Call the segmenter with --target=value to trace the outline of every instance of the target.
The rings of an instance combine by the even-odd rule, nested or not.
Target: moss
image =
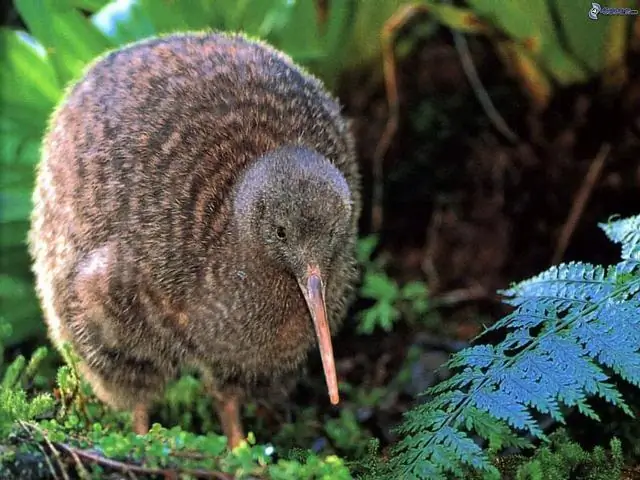
[[[590,451],[584,449],[570,438],[566,430],[562,429],[550,436],[550,443],[537,449],[533,457],[519,467],[515,476],[516,480],[563,480],[569,478],[577,480],[620,480],[624,463],[620,440],[614,438],[610,442],[608,451],[599,446]]]
[[[146,436],[137,435],[131,431],[129,415],[105,409],[92,394],[89,386],[78,377],[74,356],[69,352],[64,352],[68,364],[58,369],[56,397],[46,394],[28,395],[25,386],[33,379],[39,364],[46,355],[46,349],[38,349],[29,362],[23,357],[16,358],[6,369],[0,387],[0,455],[2,459],[0,478],[51,478],[62,473],[83,478],[102,478],[106,475],[134,472],[139,478],[179,475],[183,478],[215,473],[218,478],[271,478],[348,479],[352,477],[344,461],[335,455],[323,456],[299,450],[293,457],[276,458],[274,447],[257,443],[253,434],[249,434],[247,441],[232,451],[227,450],[226,437],[213,433],[197,435],[186,430],[193,425],[193,418],[185,413],[194,404],[203,408],[200,383],[195,377],[185,376],[168,391],[164,414],[179,418],[185,425],[167,428],[155,423]],[[334,423],[335,438],[343,443],[362,436],[348,419]]]

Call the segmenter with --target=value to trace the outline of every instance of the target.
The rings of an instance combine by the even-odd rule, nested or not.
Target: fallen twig
[[[54,466],[53,465],[49,456],[41,445],[37,442],[35,442],[37,447],[42,454],[44,458],[48,468],[52,475],[53,479],[58,479],[59,477]],[[22,421],[17,421],[20,426],[31,439],[33,439],[31,432],[26,424]],[[64,466],[60,464],[57,458],[59,466],[65,476]]]
[[[97,453],[82,449],[79,449],[63,443],[56,443],[55,445],[62,450],[71,455],[76,455],[90,462],[95,463],[122,472],[129,472],[142,474],[163,476],[165,478],[179,478],[179,474],[184,474],[194,476],[198,478],[220,480],[233,480],[233,476],[221,472],[209,471],[201,469],[188,469],[184,468],[176,469],[165,469],[146,467],[140,465],[130,464],[116,460],[107,458]]]
[[[473,62],[466,38],[459,32],[452,30],[454,44],[460,58],[463,70],[467,78],[478,101],[489,119],[497,130],[512,143],[516,144],[520,142],[518,135],[511,129],[496,108],[481,80]]]
[[[65,460],[60,452],[67,454],[77,465],[78,474],[87,478],[89,474],[81,460],[109,468],[124,474],[133,480],[137,478],[136,474],[161,476],[166,479],[176,479],[183,475],[187,475],[197,478],[219,480],[233,480],[233,475],[220,472],[201,469],[179,468],[153,468],[108,458],[97,452],[79,448],[60,442],[51,442],[44,431],[36,425],[20,421],[20,426],[35,442],[43,454],[50,470],[54,478],[60,478],[57,473],[46,452],[33,436],[32,431],[36,431],[41,434],[44,442],[58,464],[64,480],[71,480],[65,468]],[[195,454],[191,455],[181,451],[177,456],[195,459],[205,459],[204,455]]]
[[[600,148],[597,155],[593,160],[581,185],[575,197],[569,214],[563,226],[551,263],[556,264],[561,261],[569,244],[571,238],[584,211],[587,203],[596,184],[602,172],[611,149],[611,144],[605,143]]]
[[[463,288],[450,291],[437,296],[432,299],[433,307],[447,307],[454,306],[460,303],[462,303],[490,298],[491,296],[487,290],[481,286],[478,285],[467,288]]]
[[[71,455],[74,461],[79,475],[82,480],[90,480],[91,476],[79,457],[75,452],[71,452]],[[135,478],[134,476],[130,476],[131,479]]]

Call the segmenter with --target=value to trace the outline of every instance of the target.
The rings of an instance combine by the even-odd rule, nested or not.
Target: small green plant
[[[339,418],[328,420],[325,424],[325,429],[329,437],[336,447],[343,451],[348,453],[350,458],[361,458],[366,452],[368,448],[368,440],[371,438],[369,434],[365,434],[359,423],[353,409],[341,409]]]
[[[431,400],[410,411],[398,431],[402,439],[393,451],[393,456],[387,466],[389,478],[418,479],[444,479],[448,475],[463,477],[467,468],[482,471],[490,479],[499,473],[489,458],[487,451],[499,451],[506,447],[524,448],[532,445],[522,433],[544,441],[548,439],[533,412],[546,415],[561,423],[565,421],[566,407],[599,421],[599,415],[589,403],[590,397],[599,397],[630,415],[634,414],[610,379],[613,375],[635,386],[640,387],[640,215],[629,219],[615,221],[600,226],[611,240],[622,244],[622,261],[608,268],[576,262],[557,266],[533,278],[514,285],[504,293],[516,310],[487,330],[507,329],[507,337],[497,345],[480,344],[463,350],[452,357],[446,367],[459,370],[454,376],[427,390]],[[470,437],[472,431],[487,442],[488,450],[484,449]]]
[[[39,347],[27,363],[24,356],[17,356],[8,366],[2,365],[4,371],[0,385],[0,441],[4,441],[12,431],[16,422],[31,421],[48,412],[53,411],[54,403],[53,397],[45,392],[29,398],[25,389],[29,386],[35,375],[40,364],[47,355],[46,347]],[[0,345],[2,345],[2,340],[8,338],[11,334],[11,325],[4,323],[0,323]]]
[[[7,368],[0,387],[0,440],[4,440],[12,431],[16,422],[32,421],[42,415],[53,410],[54,404],[53,397],[47,393],[41,393],[32,398],[28,398],[27,393],[20,383],[29,378],[28,366],[25,370],[25,361],[24,357],[20,356],[13,361]]]
[[[429,315],[430,307],[427,287],[425,283],[420,281],[410,282],[402,286],[387,275],[381,262],[371,259],[377,244],[376,236],[369,236],[359,240],[358,255],[358,260],[364,269],[363,282],[360,292],[360,297],[375,301],[372,306],[359,313],[358,333],[369,334],[374,332],[376,328],[380,328],[387,332],[392,330],[395,323],[401,318],[405,318],[410,324],[419,320],[434,323],[438,318],[434,315]]]
[[[603,447],[597,446],[590,452],[586,451],[578,444],[570,439],[565,429],[561,429],[549,436],[549,443],[538,448],[533,456],[518,467],[515,477],[516,480],[564,480],[569,478],[579,480],[620,480],[624,464],[621,442],[614,437],[609,444],[609,453]]]

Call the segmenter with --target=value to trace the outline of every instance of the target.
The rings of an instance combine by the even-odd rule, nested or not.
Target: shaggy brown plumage
[[[96,61],[70,90],[54,115],[44,142],[43,157],[38,172],[30,242],[39,294],[53,344],[69,342],[82,360],[81,369],[101,400],[112,406],[134,411],[134,428],[141,433],[148,429],[148,407],[184,366],[201,370],[232,447],[243,437],[239,416],[239,402],[259,385],[283,382],[298,372],[309,350],[319,341],[332,402],[338,402],[328,325],[334,334],[341,324],[356,278],[355,255],[356,227],[360,209],[360,184],[352,140],[337,104],[316,80],[272,48],[237,35],[209,34],[174,35],[140,42],[108,54]]]

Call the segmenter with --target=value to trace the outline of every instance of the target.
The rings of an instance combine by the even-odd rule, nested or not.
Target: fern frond
[[[622,244],[622,258],[640,261],[640,214],[630,218],[599,224],[600,227],[611,241]]]
[[[463,476],[463,465],[467,465],[477,469],[488,471],[498,471],[490,464],[488,456],[463,430],[445,424],[449,416],[447,412],[440,410],[425,411],[419,407],[407,414],[407,420],[404,426],[400,427],[399,433],[406,435],[403,441],[398,448],[398,455],[390,461],[390,466],[394,473],[394,478],[411,479],[446,479],[449,472],[459,476]],[[424,428],[414,432],[411,425],[419,421]],[[397,462],[405,456],[414,456],[411,462]],[[490,421],[483,424],[487,432],[495,422]],[[500,430],[494,426],[493,431]]]
[[[577,302],[577,306],[587,302],[600,299],[610,294],[616,286],[611,279],[607,278],[605,269],[600,266],[594,266],[586,263],[572,262],[552,267],[548,270],[503,292],[507,296],[506,303],[516,306],[531,300],[541,301],[561,307],[568,306],[573,302]]]
[[[440,478],[447,473],[462,476],[463,469],[469,467],[494,473],[486,453],[469,436],[474,432],[496,449],[509,445],[526,446],[527,441],[516,441],[523,432],[546,441],[545,435],[533,413],[548,415],[558,422],[564,422],[563,406],[576,408],[585,415],[598,420],[597,414],[588,403],[591,397],[600,397],[631,415],[631,411],[609,377],[614,375],[640,387],[640,216],[625,220],[619,220],[603,227],[610,239],[622,243],[622,262],[608,268],[577,262],[559,265],[502,292],[515,310],[486,331],[507,329],[506,338],[497,345],[477,345],[455,354],[447,366],[458,371],[451,378],[424,392],[433,399],[408,413],[398,433],[406,436],[396,447],[389,465],[389,478]]]

